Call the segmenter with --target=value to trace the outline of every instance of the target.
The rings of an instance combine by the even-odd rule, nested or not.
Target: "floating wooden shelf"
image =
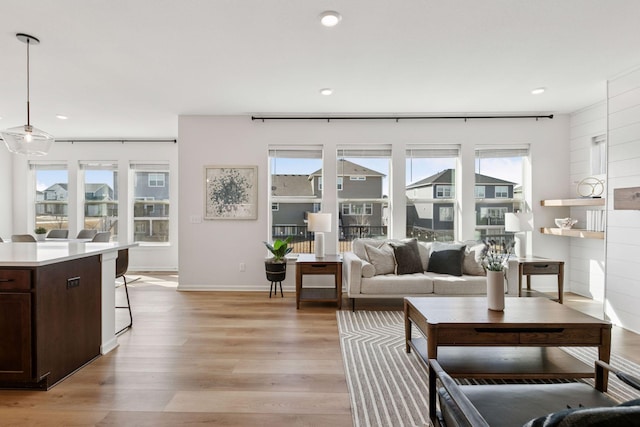
[[[602,198],[579,198],[577,199],[566,199],[544,200],[540,201],[541,206],[552,207],[560,207],[583,206],[605,206],[606,199]]]
[[[550,228],[544,227],[540,229],[541,234],[546,234],[559,236],[574,237],[581,238],[600,239],[604,239],[606,233],[602,232],[579,229],[572,229]]]

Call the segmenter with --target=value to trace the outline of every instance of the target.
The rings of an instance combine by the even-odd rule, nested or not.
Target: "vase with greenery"
[[[36,239],[40,241],[42,241],[45,239],[47,231],[46,228],[42,227],[38,227],[36,228],[35,228],[34,232],[36,235]]]
[[[505,288],[504,284],[505,278],[505,270],[514,247],[514,241],[500,245],[494,240],[484,240],[484,246],[481,256],[481,263],[487,275],[487,299],[488,309],[494,311],[503,311],[505,304]]]
[[[288,246],[291,241],[291,236],[290,236],[283,240],[277,239],[271,244],[267,242],[263,242],[267,249],[272,253],[273,257],[265,260],[265,270],[267,279],[271,282],[270,294],[269,295],[271,298],[272,289],[277,291],[275,288],[276,283],[280,283],[281,296],[283,296],[282,289],[282,281],[284,281],[286,276],[286,256],[294,249]]]

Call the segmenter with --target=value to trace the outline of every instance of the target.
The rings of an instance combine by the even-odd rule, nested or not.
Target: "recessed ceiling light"
[[[68,116],[60,114],[57,114],[56,117],[57,118],[61,120],[67,120],[68,118]]]
[[[340,21],[342,17],[341,16],[338,12],[332,11],[324,11],[320,16],[320,18],[321,24],[327,27],[332,27],[338,24]]]
[[[536,95],[541,94],[545,92],[546,88],[542,87],[538,87],[540,88],[536,88],[531,91],[531,94]]]
[[[333,89],[331,88],[324,88],[320,89],[320,94],[327,96],[332,95],[333,91]]]

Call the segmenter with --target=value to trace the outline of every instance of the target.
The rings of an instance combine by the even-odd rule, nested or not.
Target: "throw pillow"
[[[366,261],[362,260],[361,263],[361,274],[363,278],[370,278],[374,276],[376,271],[374,266],[370,263]]]
[[[482,242],[481,244],[476,244],[470,247],[468,245],[466,251],[463,263],[463,273],[467,275],[482,276],[486,275],[485,271],[481,264],[481,257],[482,251],[485,246]]]
[[[391,242],[390,245],[393,249],[396,262],[396,274],[400,275],[404,274],[421,273],[424,271],[422,267],[417,241],[416,239],[410,239],[409,241],[403,242]]]
[[[458,249],[442,250],[432,252],[430,257],[427,271],[436,273],[453,275],[454,276],[463,276],[463,267],[462,267],[465,254],[465,247],[464,247]]]
[[[393,249],[387,244],[385,244],[378,248],[369,245],[365,245],[365,249],[370,263],[375,267],[375,275],[392,274],[395,272],[395,261]]]
[[[436,242],[438,241],[431,243],[431,253],[439,251],[448,250],[458,250],[465,247],[466,245],[465,243],[447,242]]]

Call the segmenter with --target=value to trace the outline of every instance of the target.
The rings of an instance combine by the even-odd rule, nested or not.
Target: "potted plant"
[[[292,239],[290,236],[283,240],[279,239],[274,240],[273,245],[267,242],[263,242],[269,251],[272,253],[273,257],[265,260],[265,270],[267,279],[273,284],[280,281],[281,293],[282,295],[282,287],[281,282],[286,278],[286,260],[285,256],[291,252],[293,248],[288,246]],[[271,296],[271,288],[270,290],[270,298]]]
[[[34,231],[36,235],[36,239],[39,241],[44,241],[46,236],[47,231],[46,228],[42,227],[36,227]]]

